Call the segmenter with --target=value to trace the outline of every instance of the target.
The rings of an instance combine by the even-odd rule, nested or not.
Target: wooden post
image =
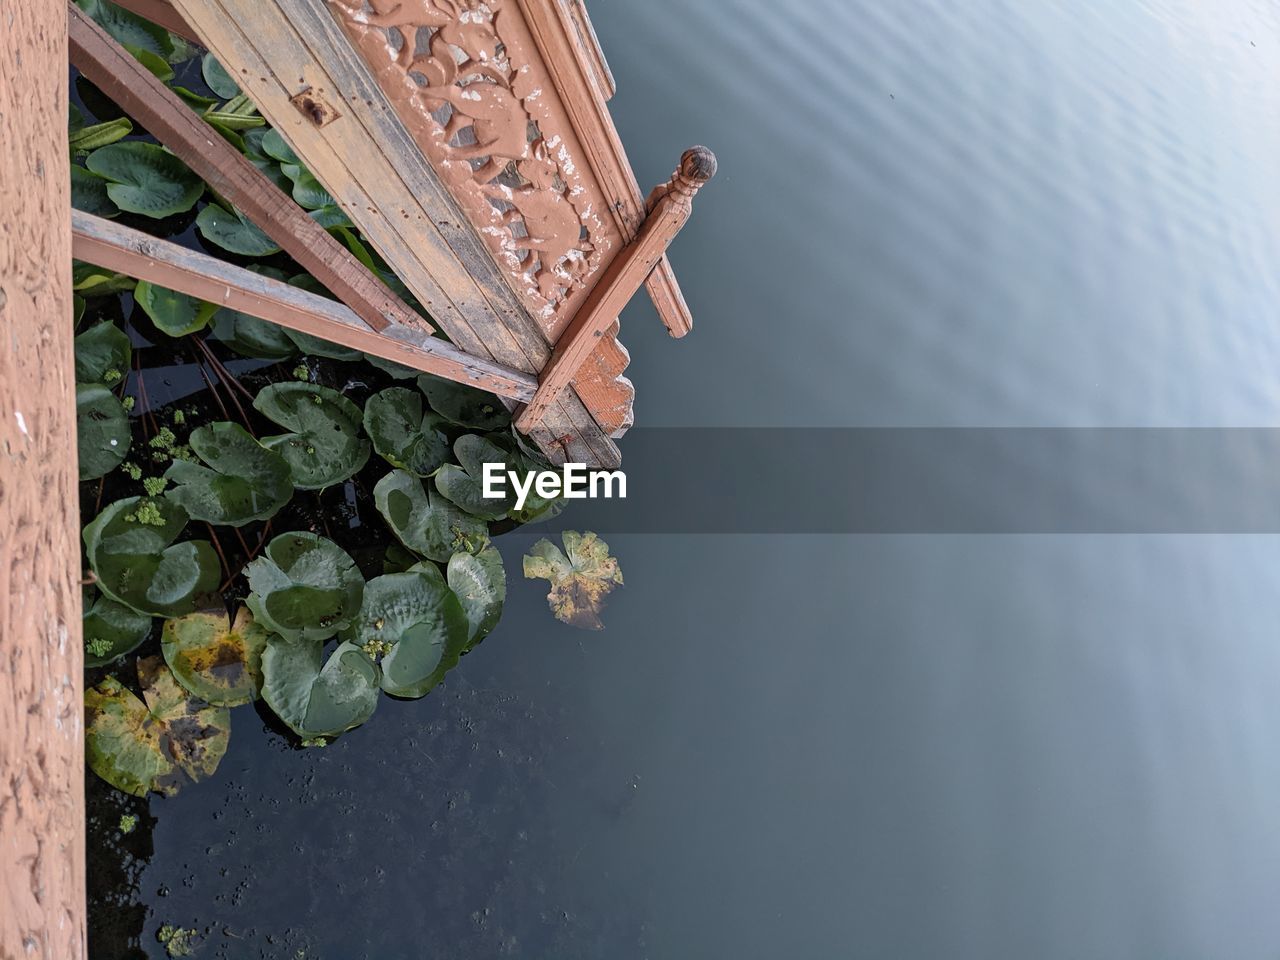
[[[23,0],[4,4],[0,50],[0,700],[0,958],[8,960],[82,960],[86,954],[82,648],[71,275],[66,15],[65,0]]]
[[[615,321],[622,309],[662,259],[668,246],[690,216],[693,196],[716,173],[716,158],[709,148],[698,146],[684,152],[679,166],[668,183],[655,189],[648,201],[650,212],[634,241],[619,252],[556,342],[551,358],[539,377],[540,385],[533,399],[518,416],[515,426],[525,434],[537,425],[595,348],[596,342]]]

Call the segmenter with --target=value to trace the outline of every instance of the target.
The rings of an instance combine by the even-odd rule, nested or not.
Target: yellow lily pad
[[[162,651],[166,662],[181,685],[192,694],[213,705],[231,707],[248,703],[257,698],[262,683],[261,658],[269,632],[257,623],[248,609],[240,607],[232,623],[224,612],[198,612],[166,621],[162,633]]]
[[[609,554],[608,545],[593,532],[563,531],[562,538],[564,553],[547,539],[540,540],[522,560],[525,578],[542,578],[551,581],[548,603],[556,618],[572,626],[598,630],[604,628],[599,616],[606,599],[615,586],[623,584],[623,577],[617,560]]]

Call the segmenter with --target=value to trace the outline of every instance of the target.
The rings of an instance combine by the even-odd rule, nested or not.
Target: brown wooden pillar
[[[82,960],[86,954],[85,924],[82,663],[72,307],[70,285],[71,249],[67,125],[67,0],[6,0],[0,8],[0,960]]]

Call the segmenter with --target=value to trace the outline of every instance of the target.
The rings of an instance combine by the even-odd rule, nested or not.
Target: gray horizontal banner
[[[589,529],[605,533],[1280,533],[1280,429],[899,429],[650,428],[633,430],[622,440],[628,497],[624,500],[573,500],[545,529]]]

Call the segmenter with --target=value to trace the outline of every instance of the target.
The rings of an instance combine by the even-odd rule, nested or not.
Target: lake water
[[[369,725],[322,750],[298,751],[246,713],[217,778],[172,800],[154,800],[120,915],[145,924],[144,951],[160,922],[211,927],[210,955],[338,960],[512,956],[534,958],[1064,958],[1275,958],[1280,941],[1280,541],[1270,535],[610,535],[627,578],[596,635],[552,622],[536,583],[514,578],[502,626],[424,702],[383,704]],[[595,0],[590,11],[619,84],[613,112],[642,183],[661,181],[688,144],[713,146],[721,168],[671,252],[697,324],[685,342],[667,340],[648,304],[634,303],[623,321],[644,426],[1272,427],[1280,406],[1280,8],[1262,1],[947,2]],[[537,534],[501,538],[509,572]],[[726,481],[751,463],[689,465]]]

